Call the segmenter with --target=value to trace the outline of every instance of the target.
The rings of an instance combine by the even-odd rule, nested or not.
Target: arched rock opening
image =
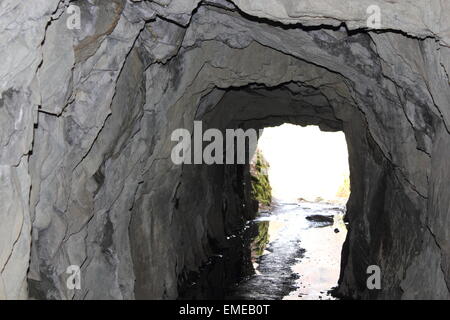
[[[198,269],[242,220],[242,196],[232,187],[238,177],[234,166],[191,167],[174,165],[170,159],[172,131],[179,128],[191,128],[194,120],[201,119],[210,127],[263,127],[286,122],[317,125],[326,130],[343,130],[348,141],[352,194],[348,206],[349,233],[344,247],[339,292],[357,298],[448,298],[450,280],[448,235],[449,130],[449,43],[440,24],[431,32],[413,19],[419,7],[377,1],[389,7],[383,31],[362,30],[365,16],[357,11],[339,12],[317,6],[315,16],[298,14],[297,8],[277,7],[282,1],[274,0],[264,9],[253,7],[250,1],[203,1],[169,2],[164,6],[149,1],[75,1],[85,18],[85,27],[77,31],[66,28],[65,2],[53,0],[38,4],[33,12],[20,3],[16,8],[24,20],[31,18],[31,26],[22,31],[32,40],[21,56],[11,52],[21,46],[20,35],[13,32],[2,34],[13,48],[1,53],[12,62],[0,70],[1,161],[3,202],[2,244],[0,297],[14,297],[96,299],[177,298],[179,283],[185,274]],[[377,264],[382,270],[382,290],[371,291],[366,288],[367,265]],[[65,271],[69,265],[81,266],[82,290],[68,290]],[[407,20],[400,23],[390,15],[402,9]]]

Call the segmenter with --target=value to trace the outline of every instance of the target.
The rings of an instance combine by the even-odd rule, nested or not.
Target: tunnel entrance
[[[340,272],[342,246],[346,236],[347,228],[344,222],[345,208],[350,192],[347,146],[343,132],[322,132],[315,126],[302,127],[289,124],[284,124],[277,127],[265,128],[250,166],[252,181],[252,194],[259,204],[259,208],[256,218],[247,222],[244,237],[250,238],[246,244],[250,249],[250,258],[253,268],[245,278],[231,290],[230,296],[235,299],[285,299],[289,300],[316,299],[335,299],[331,292],[337,285]]]
[[[349,176],[348,153],[344,132],[323,132],[316,126],[308,126],[304,127],[286,123],[280,126],[265,128],[258,142],[258,149],[269,165],[267,170],[272,190],[272,194],[276,201],[295,202],[299,200],[311,201],[326,201],[333,203],[345,204],[349,196]]]
[[[317,291],[316,298],[328,295],[324,292],[338,283],[341,247],[346,234],[343,219],[344,208],[348,195],[343,195],[338,204],[337,195],[348,174],[348,159],[342,121],[335,116],[333,109],[319,91],[293,83],[274,87],[254,85],[224,90],[218,88],[202,99],[196,112],[197,116],[193,127],[194,133],[185,136],[193,141],[179,154],[179,146],[183,145],[181,139],[174,149],[181,160],[186,150],[187,158],[183,168],[183,176],[191,186],[189,190],[200,190],[211,205],[205,217],[219,233],[209,232],[208,244],[214,253],[201,271],[205,275],[186,275],[180,289],[180,298],[193,298],[282,299],[301,285],[295,278],[298,274],[292,267],[299,268],[295,259],[311,259],[305,253],[305,249],[298,245],[304,235],[301,231],[316,228],[332,232],[321,236],[313,232],[309,238],[321,237],[334,246],[330,251],[326,243],[317,256],[327,255],[322,264],[333,264],[334,270],[324,270],[322,274],[333,273],[325,282],[318,285],[324,289]],[[225,156],[217,158],[218,149],[214,153],[213,160],[194,164],[195,150],[203,150],[202,157],[218,139],[208,136],[210,132],[224,132],[223,137],[228,136],[228,130],[237,129],[246,132],[264,129],[259,137],[259,147],[270,154],[281,155],[276,146],[289,150],[302,150],[330,159],[332,163],[324,164],[316,179],[305,183],[303,190],[299,190],[293,199],[292,189],[298,189],[300,185],[291,185],[292,180],[284,181],[284,188],[280,188],[283,182],[274,185],[275,195],[282,195],[273,202],[264,200],[259,203],[270,209],[259,212],[253,187],[250,162],[253,151],[249,144],[251,139],[246,139],[248,150],[245,163],[224,163]],[[236,283],[253,275],[255,271],[254,266],[256,259],[269,261],[265,271],[269,273],[269,283],[279,283],[272,289],[257,279],[253,289],[243,286],[234,287]],[[269,229],[280,221],[291,220],[286,226],[299,226],[283,231],[289,236],[278,241],[270,242]],[[337,163],[341,168],[339,185],[334,181],[334,195],[330,196],[330,183],[320,175]],[[330,136],[336,135],[340,138],[328,143],[329,152],[334,156],[319,151],[321,147],[314,143],[315,137],[320,136],[319,127]],[[297,154],[287,156],[292,160],[290,166],[304,168],[321,162],[310,159],[306,162]],[[270,244],[280,256],[263,257],[264,246]],[[271,142],[265,136],[274,136],[279,129],[286,131],[278,142]],[[205,137],[199,149],[199,133],[194,131],[201,125]],[[272,128],[287,122],[313,126],[305,128],[287,124]],[[313,183],[317,189],[315,196],[311,193],[305,194],[304,190],[311,190]],[[177,206],[181,208],[185,206],[182,199],[177,197]],[[287,166],[274,160],[274,168]],[[194,177],[204,177],[202,187]],[[299,172],[296,176],[304,175],[313,168]],[[255,295],[256,289],[264,290],[260,296]],[[219,146],[224,146],[224,138],[220,138]],[[336,142],[340,142],[340,154],[335,151],[339,149]],[[219,219],[211,217],[217,214],[219,210]],[[297,292],[296,297],[302,296],[303,292]],[[337,180],[335,175],[327,180]],[[246,290],[249,295],[243,294],[242,289]],[[219,236],[224,231],[223,238]],[[309,241],[313,244],[318,241]]]

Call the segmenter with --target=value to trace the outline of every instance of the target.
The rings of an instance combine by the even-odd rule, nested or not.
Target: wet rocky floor
[[[235,299],[289,300],[316,299],[334,299],[328,292],[336,286],[339,277],[341,248],[346,236],[346,229],[343,219],[343,207],[328,204],[303,202],[298,204],[280,203],[274,206],[272,212],[262,213],[259,218],[248,223],[247,228],[251,237],[252,261],[256,273],[241,281],[231,292],[228,298]]]

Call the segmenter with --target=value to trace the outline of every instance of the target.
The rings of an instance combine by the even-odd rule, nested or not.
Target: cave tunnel
[[[170,157],[175,143],[171,134],[179,129],[194,130],[195,123],[202,122],[203,130],[262,129],[287,123],[304,126],[318,126],[322,131],[343,132],[347,142],[352,191],[345,212],[348,231],[342,251],[340,275],[336,295],[352,299],[448,299],[450,295],[449,196],[450,166],[450,93],[449,89],[450,51],[445,22],[421,23],[410,17],[423,16],[414,11],[434,10],[421,0],[416,7],[382,0],[375,1],[385,13],[382,28],[376,31],[366,27],[366,6],[357,1],[348,1],[352,7],[327,8],[322,1],[297,8],[288,1],[272,0],[263,5],[248,0],[166,1],[161,2],[132,0],[40,1],[33,10],[21,3],[13,7],[8,0],[2,10],[10,14],[0,16],[0,43],[9,43],[0,53],[4,66],[0,66],[0,207],[0,299],[182,299],[185,285],[219,255],[230,254],[213,283],[205,282],[206,291],[215,299],[223,295],[223,288],[235,281],[243,269],[240,237],[232,238],[255,213],[255,204],[250,195],[249,164],[175,164]],[[367,285],[369,266],[379,267],[381,287],[374,290]],[[69,268],[78,268],[81,286],[68,286]],[[80,25],[72,29],[67,21],[77,13],[81,15]],[[5,28],[13,18],[18,29]],[[69,5],[79,9],[67,12]]]

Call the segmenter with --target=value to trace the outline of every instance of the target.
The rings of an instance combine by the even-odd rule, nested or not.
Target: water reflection
[[[257,219],[250,222],[247,229],[250,240],[251,256],[254,270],[254,274],[243,281],[232,291],[231,298],[240,299],[285,299],[289,300],[312,299],[334,299],[327,292],[336,286],[339,275],[341,249],[346,235],[346,229],[343,219],[343,207],[326,204],[305,202],[298,204],[277,204],[272,213],[264,213]]]

